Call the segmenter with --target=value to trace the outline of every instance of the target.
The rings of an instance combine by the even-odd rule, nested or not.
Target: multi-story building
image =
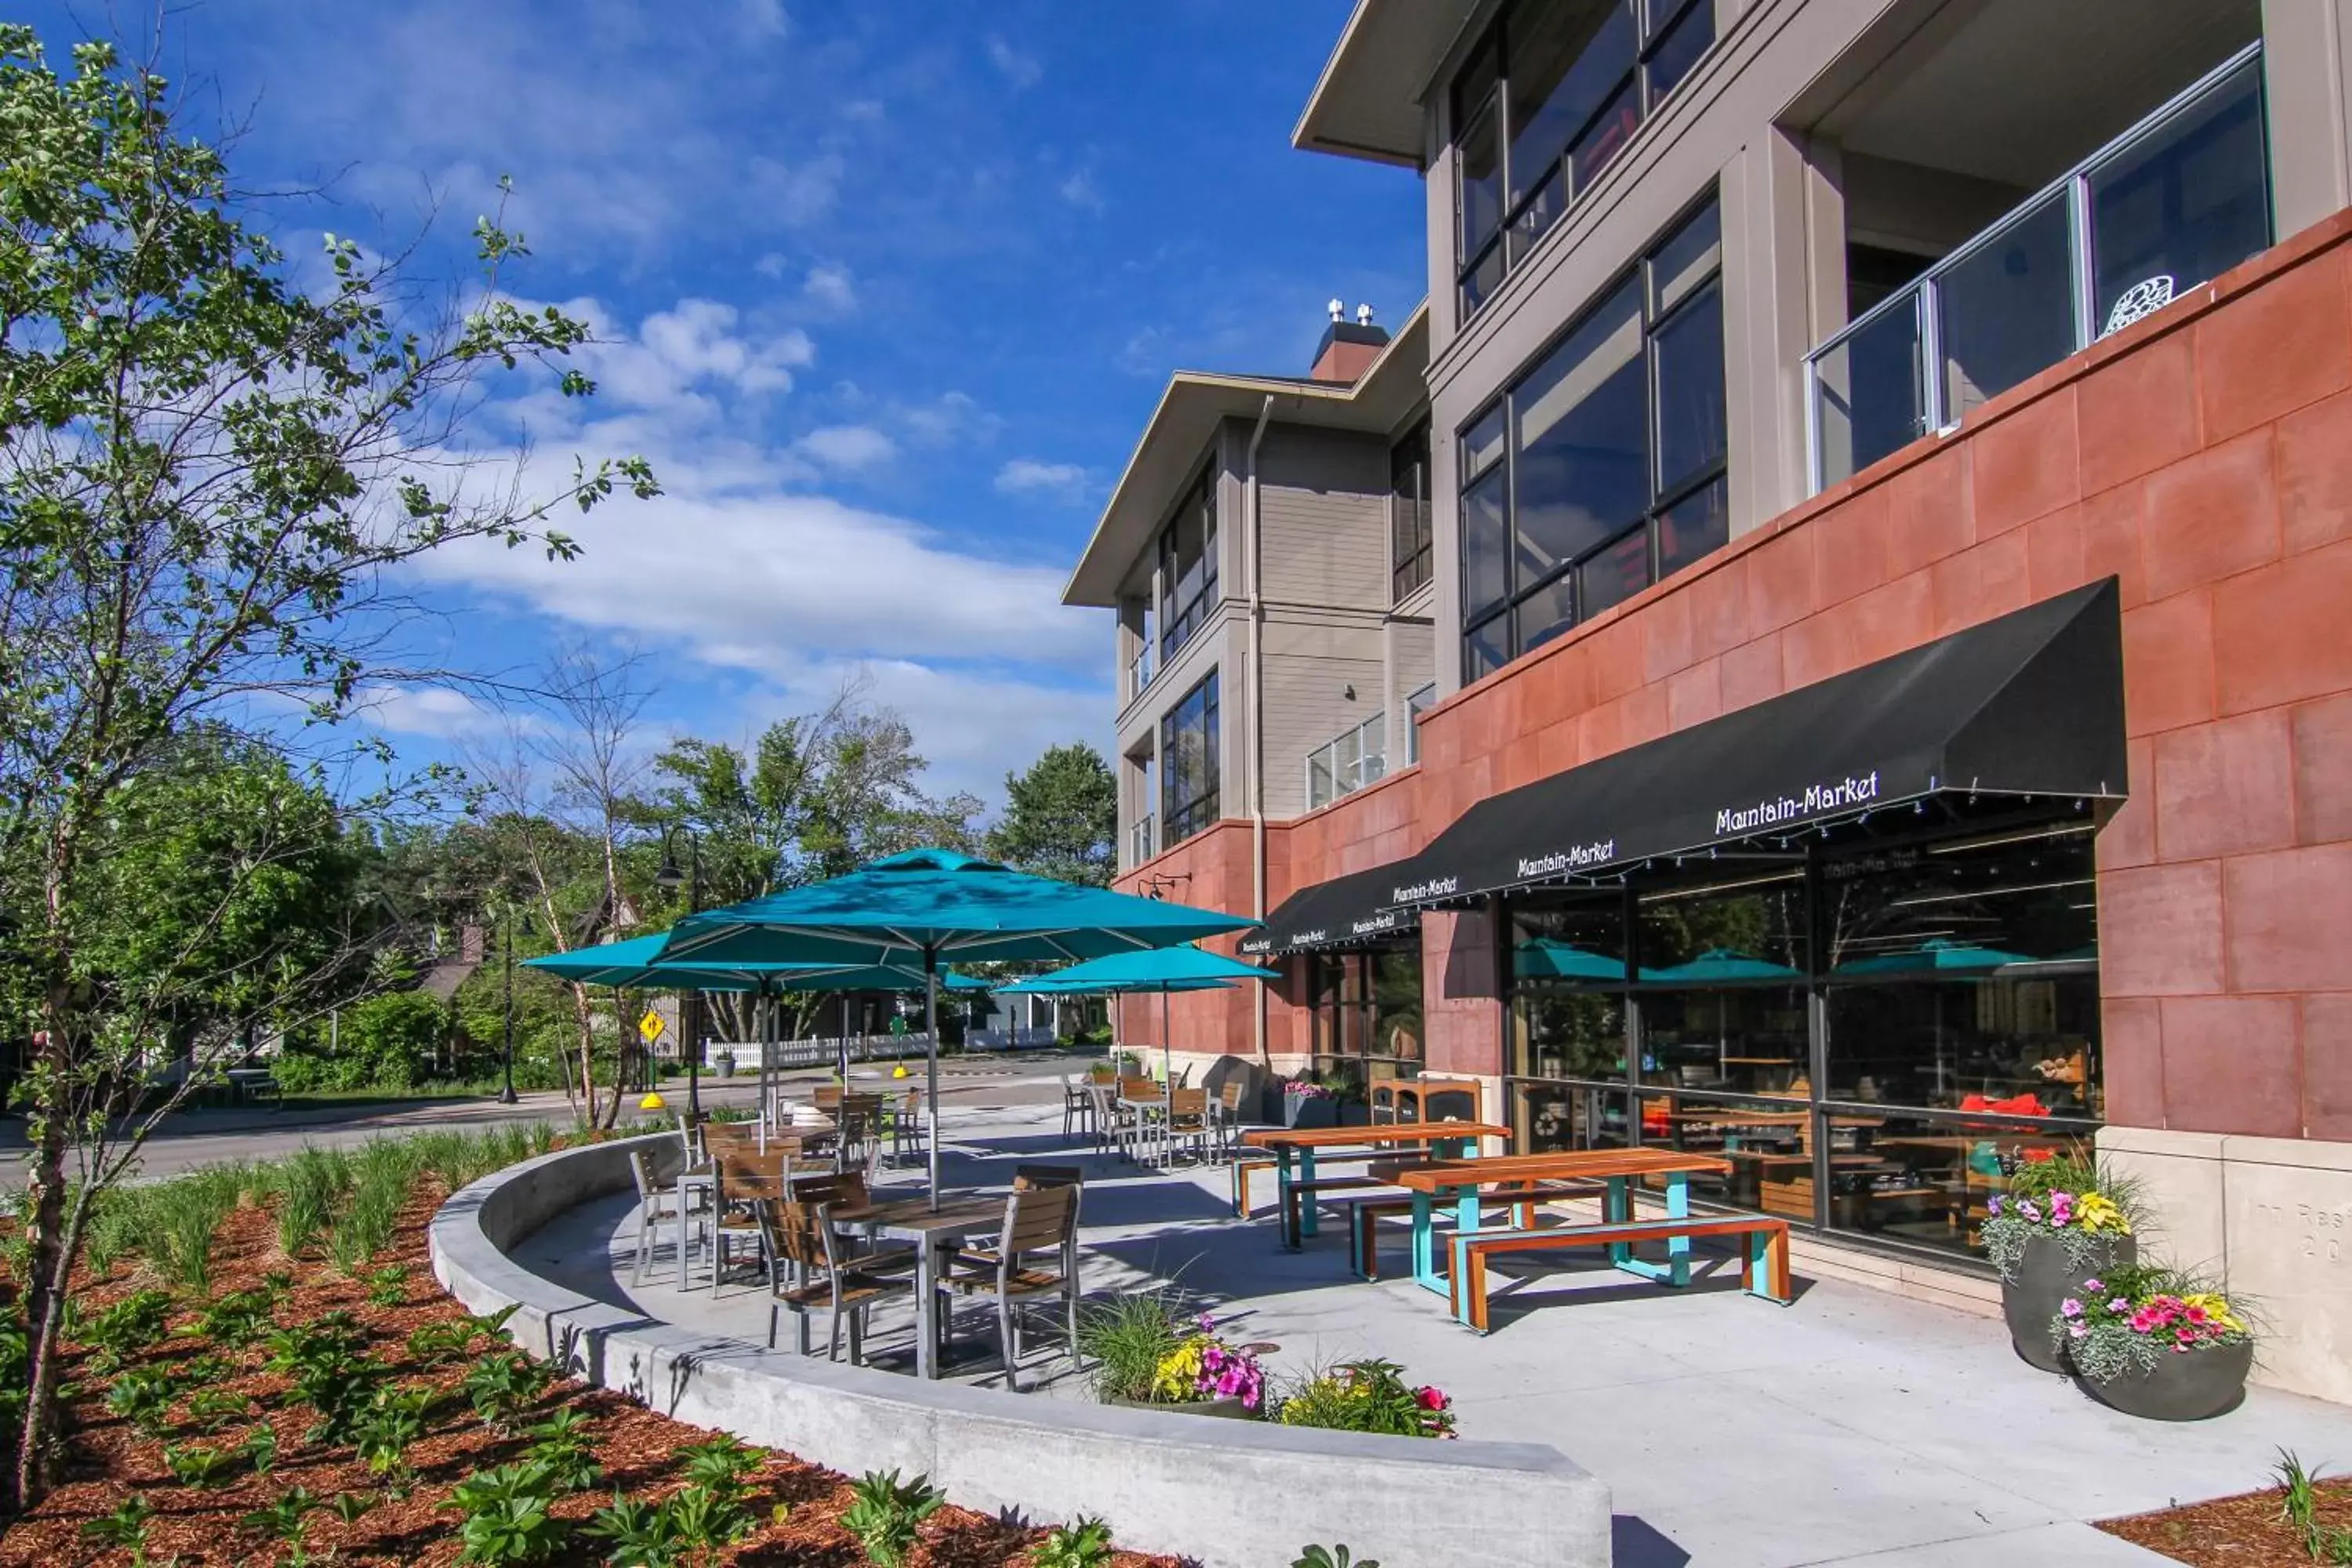
[[[2352,1392],[2352,0],[1360,0],[1295,132],[1298,147],[1418,170],[1427,192],[1429,300],[1349,393],[1179,376],[1077,573],[1074,601],[1123,604],[1122,656],[1181,618],[1184,488],[1202,470],[1247,537],[1217,534],[1228,596],[1149,688],[1122,689],[1129,823],[1176,805],[1123,867],[1124,884],[1263,915],[1281,986],[1179,1000],[1173,1047],[1205,1066],[1469,1079],[1528,1147],[1664,1141],[1723,1152],[1735,1170],[1712,1200],[1786,1214],[1807,1229],[1806,1266],[1967,1305],[1991,1300],[1977,1226],[2016,1163],[2092,1140],[2164,1209],[2168,1249],[2263,1302],[2273,1332],[2262,1377],[2346,1400]],[[1382,723],[1381,773],[1323,804],[1281,775],[1360,710]],[[1211,667],[1250,684],[1247,722],[1226,701],[1197,746],[1186,695]],[[1278,508],[1273,434],[1298,424],[1334,467],[1286,458]],[[1401,591],[1423,538],[1428,583]],[[1433,698],[1406,700],[1425,657]]]

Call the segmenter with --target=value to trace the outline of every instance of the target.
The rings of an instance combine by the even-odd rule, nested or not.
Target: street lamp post
[[[499,1097],[500,1104],[512,1105],[519,1101],[513,1079],[514,1047],[514,946],[516,931],[516,910],[509,901],[504,908],[505,928],[501,943],[503,975],[503,1014],[502,1037],[503,1085]],[[522,930],[527,935],[531,929],[528,916],[522,919]]]
[[[698,833],[681,825],[664,830],[663,858],[656,876],[656,886],[674,890],[683,882],[688,889],[686,914],[699,912],[700,881]],[[698,1068],[701,1052],[702,994],[698,988],[685,992],[681,1005],[681,1050],[688,1068],[688,1116],[698,1116]],[[683,835],[688,849],[688,866],[682,875],[674,856],[673,841]],[[691,1001],[691,1009],[683,1004]]]

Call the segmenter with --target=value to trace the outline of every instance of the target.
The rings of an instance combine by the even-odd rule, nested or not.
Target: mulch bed
[[[441,1195],[429,1181],[404,1215],[394,1245],[370,1267],[399,1266],[408,1274],[405,1299],[397,1308],[370,1305],[365,1285],[315,1261],[289,1268],[268,1212],[240,1207],[221,1228],[215,1250],[215,1294],[260,1287],[272,1270],[296,1276],[276,1320],[282,1327],[308,1322],[333,1310],[351,1313],[403,1389],[430,1384],[443,1395],[426,1437],[409,1451],[417,1479],[406,1497],[391,1497],[349,1448],[306,1442],[317,1412],[288,1400],[289,1379],[260,1371],[268,1354],[258,1344],[236,1352],[179,1332],[125,1361],[126,1367],[167,1365],[210,1353],[234,1362],[233,1376],[210,1385],[251,1394],[279,1441],[275,1472],[264,1479],[241,1463],[231,1483],[204,1490],[178,1484],[164,1463],[163,1440],[144,1436],[104,1404],[109,1383],[70,1355],[65,1479],[36,1510],[0,1533],[0,1568],[130,1563],[131,1552],[86,1540],[82,1527],[137,1494],[153,1508],[144,1553],[150,1564],[255,1565],[282,1562],[286,1548],[241,1521],[299,1484],[328,1501],[349,1492],[377,1495],[375,1506],[348,1524],[328,1509],[313,1514],[306,1545],[313,1561],[439,1568],[459,1560],[458,1512],[441,1507],[455,1484],[482,1469],[519,1459],[530,1438],[504,1436],[477,1417],[457,1390],[467,1364],[427,1366],[408,1354],[405,1340],[419,1326],[466,1318],[429,1272],[423,1229]],[[836,1522],[852,1500],[846,1477],[774,1452],[751,1479],[754,1531],[713,1560],[727,1564],[851,1568],[866,1561],[861,1545]],[[611,1501],[614,1488],[652,1503],[680,1489],[674,1450],[714,1436],[600,1390],[558,1382],[527,1418],[533,1424],[565,1407],[587,1415],[606,1479],[595,1489],[562,1499],[552,1512],[576,1523]],[[906,1568],[1004,1568],[1025,1563],[1045,1531],[949,1505],[931,1516]],[[127,1265],[76,1291],[84,1315],[152,1282]],[[553,1561],[584,1564],[600,1559],[594,1542],[577,1537]],[[1118,1568],[1178,1568],[1178,1559],[1119,1552]],[[247,1419],[211,1440],[187,1431],[176,1440],[234,1442],[255,1424]],[[173,1313],[175,1331],[194,1316],[184,1303]]]
[[[2151,1551],[2199,1568],[2309,1568],[2314,1560],[2306,1552],[2297,1533],[2281,1520],[2282,1490],[2270,1489],[2102,1522],[2097,1528]],[[2352,1479],[2319,1482],[2317,1519],[2338,1529],[2352,1528]]]

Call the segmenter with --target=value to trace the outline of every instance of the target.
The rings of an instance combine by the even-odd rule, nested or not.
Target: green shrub
[[[604,1562],[615,1568],[673,1568],[682,1552],[671,1510],[629,1498],[616,1490],[611,1506],[598,1510],[584,1528],[584,1533],[605,1546]]]
[[[460,1482],[442,1507],[462,1510],[460,1562],[499,1563],[530,1563],[553,1558],[563,1543],[565,1527],[549,1512],[554,1490],[552,1477],[546,1466],[527,1462],[484,1470]]]
[[[1032,1568],[1108,1568],[1113,1558],[1110,1528],[1099,1518],[1082,1516],[1071,1523],[1053,1530],[1031,1554]]]
[[[887,1472],[868,1472],[852,1484],[853,1503],[840,1517],[839,1524],[859,1542],[869,1562],[878,1568],[898,1568],[919,1540],[920,1525],[943,1504],[943,1496],[921,1475],[903,1484],[896,1469]]]
[[[172,1299],[166,1291],[150,1289],[134,1292],[105,1309],[90,1313],[81,1329],[80,1342],[91,1351],[91,1369],[101,1373],[111,1372],[131,1355],[160,1342],[166,1334]]]
[[[1275,1418],[1284,1425],[1406,1436],[1445,1437],[1454,1435],[1455,1420],[1448,1396],[1434,1387],[1408,1384],[1398,1363],[1374,1359],[1339,1365],[1310,1375],[1280,1401]]]
[[[332,1089],[409,1089],[429,1079],[450,1029],[449,1012],[440,1001],[422,992],[387,992],[366,998],[341,1011],[336,1056],[323,1060],[322,1067]]]

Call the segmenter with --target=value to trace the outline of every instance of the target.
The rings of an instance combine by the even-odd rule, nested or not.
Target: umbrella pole
[[[846,1025],[849,993],[844,991],[839,994],[837,1007],[839,1070],[843,1091],[846,1093],[846,1083],[850,1068],[850,1051]]]
[[[926,1103],[929,1206],[936,1214],[940,1200],[939,1113],[939,1058],[937,948],[928,945],[923,949],[926,998],[926,1026],[929,1037]]]

